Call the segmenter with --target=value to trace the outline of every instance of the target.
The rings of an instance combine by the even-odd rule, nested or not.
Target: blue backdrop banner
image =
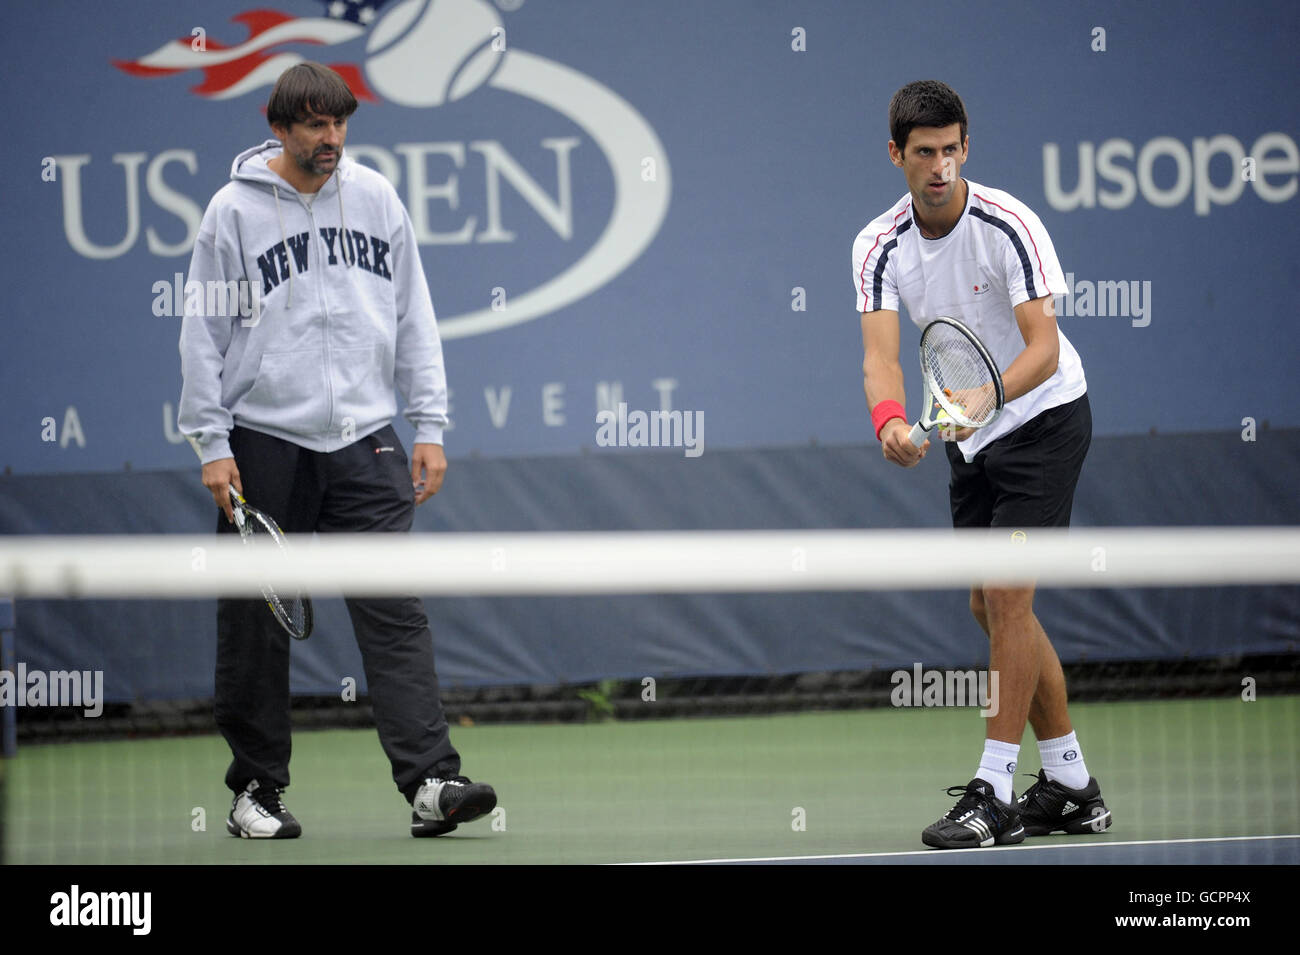
[[[673,409],[698,414],[704,449],[860,442],[868,437],[850,260],[853,237],[907,188],[886,154],[888,98],[903,83],[932,73],[961,92],[971,117],[969,177],[1016,195],[1042,217],[1072,289],[1061,303],[1061,325],[1084,359],[1098,434],[1240,428],[1243,417],[1265,418],[1296,366],[1289,328],[1296,315],[1300,89],[1293,71],[1300,21],[1294,3],[980,3],[894,4],[728,0],[609,3],[602,0],[302,0],[109,4],[58,0],[8,9],[4,48],[13,117],[6,129],[1,264],[6,281],[5,342],[0,352],[0,467],[20,473],[183,467],[195,462],[174,426],[180,383],[177,343],[186,269],[201,214],[240,151],[269,137],[263,110],[275,76],[302,57],[335,65],[359,94],[346,152],[390,177],[413,217],[443,336],[452,397],[449,455],[615,453],[598,441],[597,412]]]

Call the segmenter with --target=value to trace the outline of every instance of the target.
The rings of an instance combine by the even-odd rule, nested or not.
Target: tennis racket
[[[277,524],[268,515],[249,505],[239,492],[230,486],[229,491],[235,521],[245,545],[256,547],[277,547],[287,555],[288,549],[285,536]],[[262,593],[276,620],[295,639],[306,640],[313,630],[313,611],[310,597],[303,591],[280,594],[270,585],[263,585]]]
[[[997,419],[1004,406],[1004,389],[1000,372],[988,351],[976,335],[962,323],[950,317],[938,317],[923,329],[919,350],[924,389],[922,403],[923,415],[910,432],[911,442],[918,448],[923,445],[929,432],[937,423],[938,409],[942,409],[958,427],[983,428]]]

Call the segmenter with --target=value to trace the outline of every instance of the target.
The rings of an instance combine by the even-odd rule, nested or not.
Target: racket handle
[[[928,432],[922,426],[919,421],[911,430],[909,437],[915,447],[920,448],[926,441]]]

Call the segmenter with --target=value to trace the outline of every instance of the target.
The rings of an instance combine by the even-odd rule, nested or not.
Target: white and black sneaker
[[[1103,802],[1097,780],[1091,776],[1083,789],[1075,790],[1047,778],[1045,770],[1041,770],[1035,783],[1019,797],[1017,805],[1027,836],[1047,835],[1057,831],[1073,834],[1100,833],[1109,828],[1112,822],[1111,812]]]
[[[961,798],[950,812],[923,831],[921,839],[925,845],[941,849],[985,848],[995,845],[1009,845],[1024,842],[1025,830],[1021,824],[1018,811],[1014,806],[1004,803],[995,796],[992,785],[977,777],[964,787],[950,787],[947,791],[949,795],[961,794]]]
[[[431,777],[424,780],[414,797],[411,830],[413,837],[432,837],[452,832],[461,823],[473,821],[496,807],[496,793],[489,784],[474,783],[465,776],[448,777]]]
[[[290,813],[280,797],[282,790],[270,785],[264,785],[253,779],[244,790],[236,795],[226,824],[228,832],[233,836],[257,839],[283,839],[296,838],[301,835],[301,826]]]

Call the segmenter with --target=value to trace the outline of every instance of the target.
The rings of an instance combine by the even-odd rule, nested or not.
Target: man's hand
[[[438,492],[442,485],[447,465],[442,445],[423,443],[415,443],[413,447],[411,459],[412,468],[411,476],[415,494],[415,503],[417,507]]]
[[[233,486],[238,493],[243,493],[239,472],[233,457],[220,459],[204,464],[202,468],[202,483],[212,494],[215,503],[226,515],[228,522],[233,523],[233,511],[228,489]]]
[[[911,427],[903,418],[893,418],[884,425],[880,435],[882,450],[886,459],[903,467],[914,467],[926,454],[930,445],[928,438],[919,449],[912,442],[910,438]]]
[[[976,387],[951,391],[945,390],[944,398],[970,418],[977,420],[986,420],[992,414],[997,402],[997,391],[995,385],[990,381]]]

